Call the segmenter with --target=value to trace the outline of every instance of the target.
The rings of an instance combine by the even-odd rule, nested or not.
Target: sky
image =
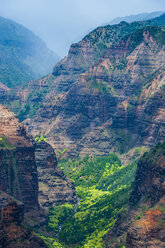
[[[71,44],[78,41],[86,34],[93,29],[105,23],[109,22],[115,18],[135,14],[146,12],[161,11],[165,11],[165,0],[0,0],[0,16],[11,19],[27,27],[45,41],[48,47],[56,52],[61,58],[67,55],[69,48]]]

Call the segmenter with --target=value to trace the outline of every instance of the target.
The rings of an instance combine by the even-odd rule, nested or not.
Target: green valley
[[[75,183],[77,195],[80,199],[80,204],[74,213],[73,210],[73,205],[66,204],[55,207],[50,210],[48,226],[48,231],[52,230],[58,234],[58,238],[61,246],[56,245],[57,240],[49,238],[47,240],[51,244],[50,247],[81,247],[86,248],[91,247],[95,247],[99,248],[104,247],[103,239],[107,233],[114,225],[118,217],[126,214],[128,209],[128,204],[130,195],[131,185],[134,180],[137,166],[137,161],[134,162],[123,167],[119,158],[112,152],[108,157],[86,157],[79,160],[68,161],[62,160],[59,164],[64,171],[66,175],[70,177]],[[58,226],[63,222],[60,232],[58,230]]]

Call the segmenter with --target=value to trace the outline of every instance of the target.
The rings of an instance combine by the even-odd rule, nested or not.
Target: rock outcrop
[[[141,216],[139,216],[139,220],[134,221],[128,229],[127,234],[126,242],[128,247],[133,248],[154,247],[158,247],[163,248],[165,245],[165,190],[165,143],[158,145],[148,153],[144,154],[143,158],[139,161],[135,181],[133,186],[133,190],[130,198],[130,202],[131,206],[137,205],[137,203],[141,205],[145,203],[147,204],[148,210]]]
[[[131,148],[142,145],[147,146],[153,146],[164,138],[164,39],[165,14],[155,19],[144,22],[135,22],[130,24],[123,22],[117,25],[100,27],[94,30],[86,36],[78,43],[72,45],[67,56],[54,67],[53,73],[39,80],[29,82],[25,85],[18,89],[15,100],[13,100],[13,96],[9,96],[10,100],[9,103],[14,101],[14,106],[10,103],[9,105],[13,110],[19,113],[20,120],[25,120],[30,132],[34,135],[41,133],[47,136],[47,141],[57,150],[66,150],[64,156],[76,157],[74,156],[85,156],[90,154],[101,155],[107,155],[111,149],[121,152],[126,152]]]
[[[145,153],[138,163],[138,168],[137,168],[135,180],[130,198],[130,205],[133,205],[132,206],[136,204],[141,200],[141,201],[146,197],[150,200],[150,204],[153,205],[158,202],[159,202],[161,198],[165,196],[165,143],[158,145],[154,148],[152,150],[150,153]]]
[[[38,201],[38,188],[37,165],[36,167],[34,148],[27,136],[25,128],[19,122],[15,115],[11,111],[4,107],[0,105],[0,190],[5,192],[20,201],[24,203],[25,207],[25,212],[34,209],[38,209],[39,206]]]
[[[142,158],[139,161],[137,170],[135,180],[130,198],[130,206],[127,214],[119,217],[112,231],[108,235],[106,241],[106,247],[113,248],[124,245],[131,248],[141,248],[145,247],[150,248],[163,248],[165,245],[165,235],[164,231],[165,227],[165,143],[161,143],[163,144],[159,144],[149,152],[144,154]]]
[[[165,211],[164,213],[165,207],[164,209],[165,203],[165,198],[162,198],[160,202],[152,209],[146,211],[142,218],[131,225],[128,230],[127,235],[126,241],[127,247],[134,248],[141,248],[145,247],[150,248],[163,248],[165,245],[165,231],[164,233],[165,227]]]
[[[22,223],[24,216],[24,208],[23,204],[5,193],[1,191],[0,192],[0,247],[3,248],[47,248],[46,244],[38,237],[32,233],[33,232]]]
[[[158,142],[163,141],[165,136],[164,110],[165,106],[164,87],[165,83],[164,78],[164,59],[165,55],[164,46],[164,29],[159,27],[146,27],[135,31],[131,34],[125,36],[122,40],[106,49],[100,59],[87,71],[81,75],[77,81],[72,82],[68,89],[59,90],[58,86],[67,80],[65,75],[56,76],[55,81],[51,83],[52,91],[48,93],[42,103],[42,107],[38,109],[35,116],[30,120],[25,121],[29,126],[29,130],[34,136],[40,132],[48,137],[48,142],[56,149],[61,150],[67,149],[66,154],[71,157],[78,156],[85,156],[90,154],[99,155],[107,155],[112,148],[117,151],[122,152],[126,152],[130,149],[136,146],[153,146]],[[45,79],[40,81],[40,85],[45,85]]]
[[[37,167],[35,159],[35,149],[29,138],[23,125],[19,123],[19,121],[15,115],[8,109],[0,105],[0,247],[5,248],[28,248],[35,247],[33,248],[47,247],[41,239],[31,232],[31,231],[23,222],[25,213],[26,221],[29,225],[29,219],[33,215],[34,220],[38,218],[39,223],[44,220],[45,221],[46,216],[39,211],[38,194],[38,184]]]
[[[49,144],[44,141],[35,144],[36,148],[35,154],[36,158],[37,168],[38,172],[39,188],[39,201],[40,205],[44,208],[48,208],[56,205],[63,204],[67,202],[73,204],[76,202],[76,196],[74,184],[70,179],[65,176],[63,172],[57,164],[57,160],[56,155],[53,148]]]

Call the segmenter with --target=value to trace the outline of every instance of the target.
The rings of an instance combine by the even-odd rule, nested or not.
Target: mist
[[[60,57],[64,57],[67,53],[71,44],[80,40],[88,31],[106,23],[117,17],[124,16],[146,12],[161,11],[165,11],[165,1],[163,0],[99,0],[29,0],[0,0],[0,16],[11,19],[23,25],[28,28],[44,40],[49,48],[55,51]]]

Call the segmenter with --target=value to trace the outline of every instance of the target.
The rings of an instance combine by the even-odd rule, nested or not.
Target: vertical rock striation
[[[39,202],[42,207],[46,208],[59,204],[63,204],[67,202],[72,204],[76,202],[76,196],[74,184],[70,179],[66,178],[63,172],[57,164],[57,160],[56,155],[52,147],[47,143],[43,141],[36,143],[36,151],[35,151],[37,167],[38,171],[39,187]]]
[[[130,197],[130,204],[128,209],[128,213],[123,215],[118,218],[112,231],[111,230],[106,239],[106,247],[115,248],[125,246],[131,248],[161,248],[165,247],[165,181],[165,143],[160,143],[149,152],[145,153],[139,161],[135,179]]]
[[[30,229],[29,229],[22,223],[24,216],[24,207],[22,203],[17,201],[13,198],[5,193],[0,191],[0,248],[47,248],[46,244],[38,237],[33,234]]]
[[[25,207],[25,212],[39,207],[38,200],[38,188],[37,165],[36,167],[34,148],[26,134],[26,130],[19,122],[15,115],[5,107],[0,106],[0,190],[4,191],[18,200],[24,203]]]
[[[135,206],[137,204],[141,205],[145,202],[148,206],[148,210],[141,216],[139,216],[139,219],[134,221],[128,229],[126,243],[127,241],[127,247],[133,248],[137,248],[150,247],[148,248],[158,247],[162,248],[165,247],[165,192],[165,143],[158,145],[148,153],[145,154],[138,164],[138,167],[132,193],[130,198],[130,202],[131,206]]]

